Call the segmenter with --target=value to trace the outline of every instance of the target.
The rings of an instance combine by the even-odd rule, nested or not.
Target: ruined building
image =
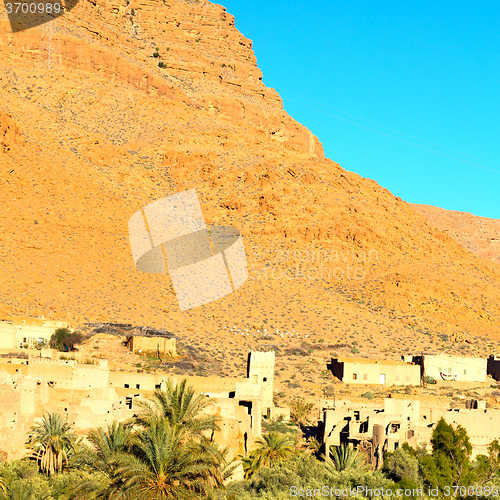
[[[220,444],[230,448],[232,457],[247,453],[261,434],[261,418],[273,409],[274,351],[264,352],[251,351],[248,360],[248,377],[233,378],[186,376],[171,376],[110,370],[106,360],[94,360],[58,359],[60,355],[51,350],[43,350],[36,355],[23,355],[23,350],[0,358],[0,449],[8,453],[9,458],[19,458],[26,453],[24,446],[29,428],[47,412],[57,412],[68,417],[78,434],[83,435],[91,428],[108,425],[114,420],[122,421],[131,417],[138,411],[137,402],[151,396],[158,389],[164,389],[168,378],[179,383],[184,377],[195,390],[211,398],[212,403],[208,411],[221,417],[220,432],[215,437]],[[42,357],[52,353],[54,358]]]
[[[384,451],[392,452],[405,442],[414,447],[422,443],[429,443],[435,426],[441,417],[449,424],[460,425],[466,429],[470,439],[473,457],[479,454],[487,454],[487,447],[493,439],[500,439],[500,409],[486,409],[485,401],[480,401],[465,408],[447,408],[424,405],[418,400],[386,398],[383,405],[371,403],[353,403],[346,400],[342,401],[322,400],[322,413],[318,428],[319,436],[325,451],[331,446],[337,446],[343,443],[351,443],[356,448],[366,451],[375,467],[381,466]]]

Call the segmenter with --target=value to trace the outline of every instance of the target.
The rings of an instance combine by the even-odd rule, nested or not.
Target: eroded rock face
[[[428,220],[430,225],[450,235],[454,240],[472,253],[496,263],[500,265],[500,220],[486,218],[472,215],[471,213],[447,210],[432,206],[415,204],[410,204],[414,209]]]
[[[61,68],[38,64],[41,30],[30,30],[12,36],[5,18],[0,18],[0,107],[3,136],[8,138],[8,150],[0,155],[0,255],[3,274],[0,284],[0,317],[44,315],[73,322],[108,321],[165,328],[186,338],[226,348],[224,362],[238,363],[241,356],[234,350],[265,346],[253,324],[274,333],[274,347],[287,340],[283,332],[300,332],[301,340],[322,339],[334,346],[352,338],[370,348],[418,351],[442,333],[474,339],[500,336],[500,266],[470,254],[446,234],[429,225],[413,208],[373,181],[344,170],[335,162],[323,158],[320,144],[313,135],[284,112],[278,94],[263,85],[250,42],[234,28],[233,20],[222,7],[205,2],[158,1],[133,4],[83,1],[59,22]],[[133,213],[158,198],[196,187],[207,224],[236,226],[243,234],[250,275],[248,282],[233,294],[187,313],[180,312],[169,277],[136,272],[128,243],[128,220]],[[242,335],[228,330],[236,324]]]
[[[197,2],[179,1],[133,1],[127,5],[127,1],[82,0],[75,9],[57,21],[60,41],[58,48],[54,41],[53,62],[59,55],[64,68],[81,70],[99,74],[111,81],[127,83],[154,96],[163,97],[184,103],[196,109],[207,109],[212,115],[223,117],[230,121],[248,123],[250,127],[263,131],[277,142],[324,157],[323,149],[317,137],[283,111],[282,100],[276,91],[265,86],[252,49],[252,42],[235,29],[234,18],[221,6],[202,0]],[[37,57],[42,47],[42,61],[46,59],[47,43],[41,43],[41,29],[34,29],[11,35],[5,15],[0,30],[0,44],[22,50],[27,60]]]

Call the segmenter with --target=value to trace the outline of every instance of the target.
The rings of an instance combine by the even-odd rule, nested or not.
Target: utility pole
[[[164,332],[164,341],[163,358],[163,363],[165,363],[166,347],[166,329]]]

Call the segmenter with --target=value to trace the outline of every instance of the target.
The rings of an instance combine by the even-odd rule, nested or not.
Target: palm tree
[[[291,412],[290,419],[302,427],[309,423],[309,414],[315,406],[311,403],[306,403],[301,397],[292,404],[291,408]]]
[[[119,459],[123,453],[127,453],[130,449],[132,432],[131,427],[115,421],[105,429],[101,427],[91,430],[87,436],[90,446],[83,446],[79,453],[75,454],[70,461],[72,467],[88,470],[98,474],[83,479],[71,489],[72,498],[110,498],[117,489],[116,467]]]
[[[3,470],[2,473],[0,476],[0,495],[5,494],[7,491],[7,483],[6,478],[3,474]]]
[[[131,438],[132,430],[130,426],[114,421],[105,429],[101,427],[89,431],[87,438],[91,446],[86,446],[72,459],[72,465],[77,466],[84,466],[94,471],[99,471],[109,475],[113,469],[114,459],[118,454],[129,451],[131,444]]]
[[[43,417],[41,422],[33,426],[30,430],[31,434],[27,443],[33,452],[32,456],[36,459],[42,472],[49,474],[53,474],[62,470],[64,462],[68,465],[68,454],[74,446],[76,440],[76,436],[72,431],[67,419],[62,417],[57,413],[52,413]]]
[[[223,471],[225,463],[224,452],[206,440],[187,440],[168,419],[152,418],[148,425],[136,432],[132,439],[131,453],[120,457],[117,463],[116,478],[123,482],[122,490],[129,491],[132,499],[151,500],[155,499],[188,500],[206,498],[212,488],[219,487],[224,479]]]
[[[72,459],[72,465],[96,472],[95,477],[86,477],[69,492],[71,498],[77,499],[128,500],[170,499],[187,500],[205,498],[222,485],[234,469],[234,465],[226,460],[228,452],[212,442],[213,433],[219,429],[217,425],[218,418],[204,413],[209,403],[206,397],[197,395],[185,380],[176,385],[169,381],[165,392],[157,390],[151,401],[141,403],[143,410],[140,415],[125,424],[114,423],[106,429],[91,430],[88,437],[91,445]]]
[[[170,378],[167,382],[166,391],[157,390],[154,395],[151,402],[140,402],[143,412],[133,420],[133,423],[142,427],[148,426],[153,420],[160,419],[167,419],[172,429],[178,432],[182,432],[183,436],[187,439],[195,437],[200,438],[210,431],[212,436],[214,432],[220,430],[217,424],[220,419],[216,416],[204,414],[205,409],[211,404],[205,395],[197,395],[192,387],[187,385],[186,379],[175,385]]]
[[[327,464],[327,468],[332,471],[354,470],[360,472],[366,472],[371,469],[370,465],[367,463],[365,454],[353,448],[352,444],[342,444],[339,446],[330,446],[330,457],[332,461]]]
[[[316,437],[311,437],[307,439],[305,449],[306,451],[316,455],[318,455],[321,448],[321,444]]]
[[[263,466],[270,466],[274,463],[286,459],[295,452],[295,447],[296,443],[293,437],[288,434],[283,434],[273,431],[265,435],[256,439],[256,447],[247,458],[243,458],[242,461],[245,472],[245,477],[249,477]]]
[[[16,480],[9,483],[4,483],[4,485],[0,492],[0,500],[43,500],[43,498],[37,498],[34,487],[19,480]]]

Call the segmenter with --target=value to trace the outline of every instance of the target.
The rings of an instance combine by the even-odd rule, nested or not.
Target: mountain
[[[448,234],[458,243],[474,254],[496,263],[500,265],[500,220],[492,219],[484,217],[475,216],[469,213],[447,210],[432,206],[415,204],[411,204],[415,211],[425,217],[431,225]]]
[[[325,345],[318,362],[342,349],[358,349],[363,355],[392,356],[426,349],[486,354],[496,348],[500,331],[500,265],[472,255],[450,236],[431,225],[408,204],[373,181],[346,170],[325,156],[317,137],[285,113],[279,94],[264,85],[250,41],[236,30],[233,17],[222,7],[205,1],[131,1],[83,0],[59,20],[50,59],[57,64],[47,69],[47,53],[40,27],[12,35],[5,13],[0,20],[0,145],[0,252],[2,267],[0,286],[0,318],[42,315],[69,320],[75,325],[96,321],[129,323],[170,329],[206,354],[209,363],[219,361],[227,373],[248,348],[276,347],[280,364],[303,362],[292,354],[300,347],[305,356]],[[236,226],[243,234],[250,273],[248,282],[236,292],[204,306],[181,313],[168,275],[143,274],[135,270],[128,239],[128,221],[132,214],[153,200],[196,187],[207,224]],[[271,343],[261,330],[273,333]]]

